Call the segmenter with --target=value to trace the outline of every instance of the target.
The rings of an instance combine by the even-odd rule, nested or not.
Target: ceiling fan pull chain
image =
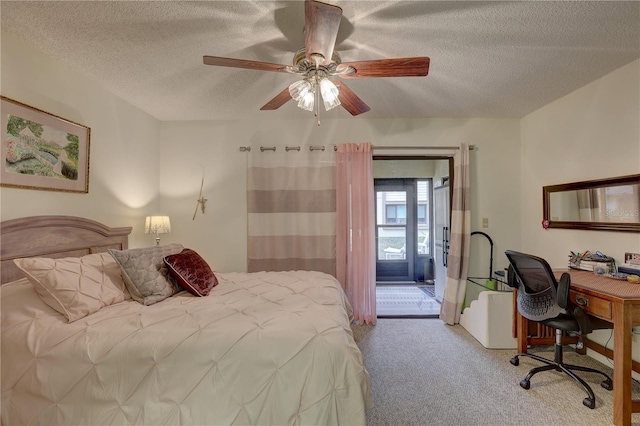
[[[315,115],[317,118],[317,126],[320,126],[320,121],[319,112],[320,110],[319,105],[320,99],[319,101],[320,96],[319,85],[319,78],[317,74],[315,76],[314,95],[315,107],[315,111],[316,109]]]

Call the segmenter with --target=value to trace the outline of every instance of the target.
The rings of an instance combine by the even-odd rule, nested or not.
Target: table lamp
[[[170,233],[171,231],[171,227],[170,220],[168,216],[147,216],[145,223],[145,234],[156,234],[156,245],[160,245],[160,239],[159,234]]]

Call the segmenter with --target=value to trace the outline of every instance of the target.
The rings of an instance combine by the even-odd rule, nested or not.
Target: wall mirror
[[[543,228],[567,228],[574,229],[640,232],[640,174],[547,186],[543,186]]]

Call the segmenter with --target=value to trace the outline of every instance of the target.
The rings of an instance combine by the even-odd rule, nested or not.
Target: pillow
[[[118,303],[131,298],[126,289],[119,266],[109,253],[96,253],[81,257],[52,259],[48,258],[29,258],[15,259],[14,263],[22,270],[34,287],[41,299],[48,305],[65,316],[70,323],[97,311],[103,307]]]
[[[166,256],[163,260],[168,269],[169,276],[175,280],[179,285],[193,295],[201,297],[208,295],[211,289],[218,284],[217,278],[205,260],[193,250],[188,248],[177,254]]]
[[[151,305],[161,301],[175,294],[179,289],[168,279],[167,270],[163,262],[163,257],[178,253],[184,248],[179,244],[169,244],[169,245],[123,250],[110,249],[109,252],[121,268],[124,281],[133,299],[145,305]]]

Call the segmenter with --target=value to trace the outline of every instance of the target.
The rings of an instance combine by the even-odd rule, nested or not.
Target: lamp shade
[[[300,80],[293,83],[289,86],[289,92],[292,98],[298,102],[308,94],[313,91],[313,85],[309,80],[305,79],[304,80]]]
[[[339,91],[336,85],[327,78],[320,80],[320,89],[325,108],[325,110],[329,111],[337,106],[341,105],[338,97],[339,95]]]
[[[314,106],[315,98],[314,92],[310,91],[309,91],[303,97],[302,96],[298,102],[297,106],[302,109],[308,111],[313,111]]]
[[[318,77],[316,74],[315,78],[306,78],[292,83],[289,87],[289,93],[294,100],[297,101],[297,106],[303,110],[312,111],[316,108],[316,96],[321,96],[326,110],[328,111],[342,104],[339,99],[339,89],[332,81],[324,77]]]
[[[163,234],[171,232],[171,227],[170,220],[168,216],[147,216],[145,223],[145,234]]]

